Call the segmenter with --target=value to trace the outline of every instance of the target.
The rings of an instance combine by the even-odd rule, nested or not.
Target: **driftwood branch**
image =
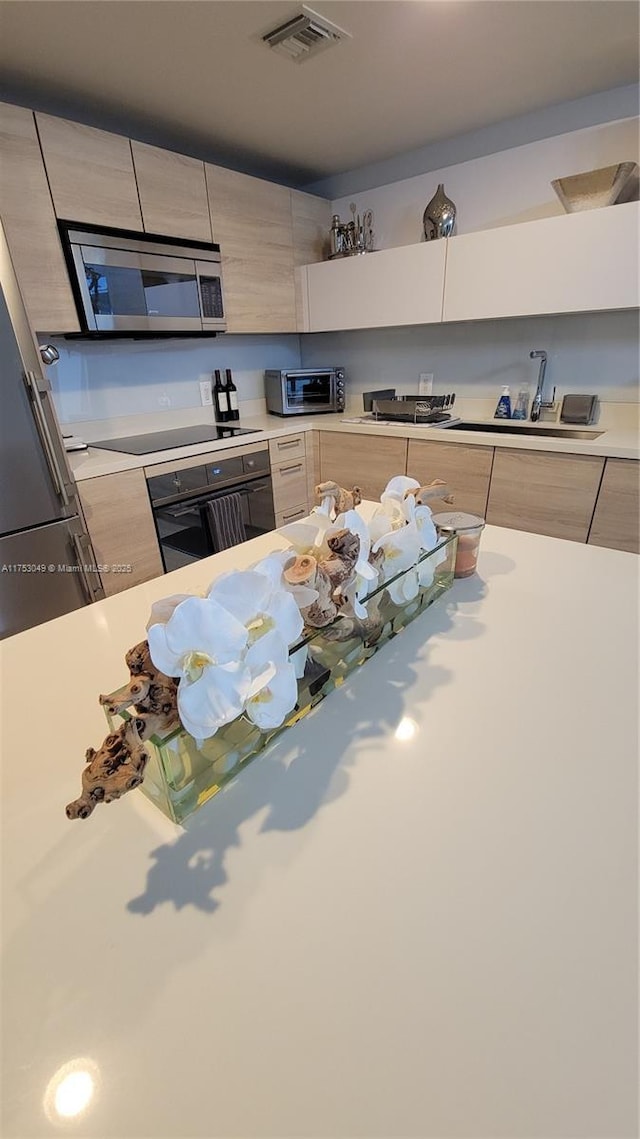
[[[111,694],[99,696],[99,702],[113,716],[132,706],[137,714],[107,736],[98,750],[89,747],[85,755],[86,765],[82,773],[82,794],[67,806],[66,812],[68,819],[87,818],[99,802],[109,803],[142,783],[150,752],[143,745],[152,735],[166,732],[179,725],[176,681],[155,670],[146,641],[133,647],[125,656],[131,675],[129,683]]]
[[[352,509],[362,502],[362,494],[360,488],[354,486],[350,491],[340,487],[335,481],[327,481],[315,486],[315,495],[319,502],[322,502],[325,498],[330,497],[333,501],[333,508],[336,515],[340,514]]]

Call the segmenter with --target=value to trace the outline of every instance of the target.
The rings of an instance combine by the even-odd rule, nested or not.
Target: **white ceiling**
[[[312,0],[311,7],[351,33],[351,38],[299,65],[264,47],[259,35],[299,10],[293,0],[7,0],[0,7],[1,56],[4,93],[51,99],[81,121],[110,115],[184,140],[187,153],[247,155],[294,181],[308,181],[348,170],[560,102],[638,81],[638,5],[632,0]]]

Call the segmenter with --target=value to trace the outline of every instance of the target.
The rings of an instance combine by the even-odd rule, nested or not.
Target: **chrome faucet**
[[[547,353],[542,350],[532,350],[530,353],[530,359],[540,359],[540,366],[536,391],[533,400],[530,415],[531,421],[537,421],[540,416],[541,409],[548,409],[553,408],[555,396],[555,387],[554,386],[552,401],[543,401],[543,393],[547,360]]]

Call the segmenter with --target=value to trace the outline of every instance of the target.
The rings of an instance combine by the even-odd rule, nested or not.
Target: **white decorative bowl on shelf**
[[[574,212],[606,206],[637,199],[638,193],[638,164],[634,162],[625,162],[619,164],[577,174],[552,181],[551,184],[566,212]]]

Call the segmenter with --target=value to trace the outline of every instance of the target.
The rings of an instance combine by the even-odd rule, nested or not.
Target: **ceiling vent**
[[[350,38],[350,34],[302,4],[301,10],[294,16],[262,36],[262,41],[274,50],[296,62],[303,62],[343,39]]]

